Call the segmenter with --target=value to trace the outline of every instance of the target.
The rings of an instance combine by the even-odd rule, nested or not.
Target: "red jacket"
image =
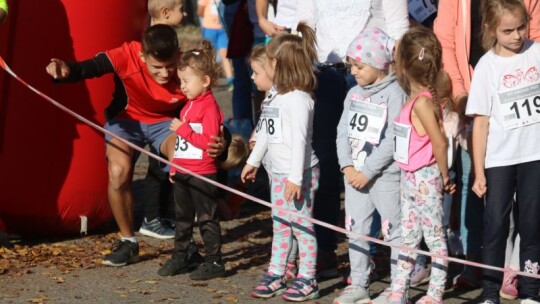
[[[217,169],[214,158],[209,157],[206,151],[208,147],[208,143],[212,141],[210,137],[219,135],[219,129],[224,120],[223,115],[211,91],[209,90],[186,104],[180,114],[180,118],[184,123],[175,132],[184,140],[177,139],[177,146],[173,163],[177,164],[197,174],[209,174],[216,173]],[[192,157],[177,157],[177,153],[181,153],[181,150],[192,152],[199,148],[203,152],[194,152],[202,154],[202,158]],[[202,134],[196,133],[191,124],[202,124]],[[176,168],[171,168],[171,172],[175,172]],[[193,147],[188,147],[187,142]]]

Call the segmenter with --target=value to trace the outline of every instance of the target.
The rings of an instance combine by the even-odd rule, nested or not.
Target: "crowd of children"
[[[391,244],[419,248],[422,240],[437,257],[432,259],[428,290],[416,303],[425,304],[442,303],[448,278],[448,232],[458,233],[460,229],[450,223],[452,215],[461,219],[461,227],[466,226],[465,206],[475,203],[484,207],[473,208],[477,222],[483,215],[483,229],[461,229],[466,259],[498,267],[512,266],[505,274],[492,270],[482,270],[483,304],[500,304],[499,295],[508,299],[522,298],[521,304],[540,303],[540,280],[521,276],[517,287],[516,269],[538,275],[540,255],[540,188],[536,186],[540,173],[540,44],[527,39],[528,28],[536,4],[519,0],[473,0],[454,9],[476,27],[481,26],[481,39],[471,44],[475,61],[464,64],[472,80],[465,88],[451,68],[446,73],[450,39],[441,26],[447,16],[435,20],[435,32],[421,25],[412,26],[396,41],[377,26],[365,27],[347,45],[346,62],[322,64],[316,41],[321,34],[302,21],[290,32],[278,28],[266,46],[255,46],[249,61],[255,86],[266,94],[250,145],[250,156],[245,143],[237,137],[221,163],[208,150],[208,144],[220,135],[224,117],[212,93],[218,74],[215,49],[206,39],[194,50],[179,50],[175,31],[169,26],[181,24],[184,14],[181,1],[152,0],[153,24],[146,30],[142,42],[131,42],[82,62],[67,63],[53,58],[46,71],[57,81],[74,81],[114,73],[119,79],[117,90],[125,90],[124,95],[117,94],[108,110],[106,129],[140,146],[149,144],[183,169],[163,167],[174,186],[175,230],[173,256],[157,271],[162,277],[188,273],[192,280],[205,280],[226,275],[221,253],[220,198],[218,188],[190,174],[195,173],[214,181],[219,180],[219,169],[244,165],[240,177],[243,182],[253,181],[262,164],[269,174],[272,209],[272,251],[268,268],[250,294],[258,299],[281,295],[284,300],[300,302],[319,297],[317,278],[319,248],[329,245],[317,238],[314,224],[307,219],[314,216],[314,208],[326,194],[319,191],[319,181],[327,177],[313,145],[314,131],[329,126],[316,119],[315,91],[323,69],[345,66],[355,82],[339,105],[342,109],[334,143],[345,190],[345,229],[368,236],[378,215],[383,239]],[[418,255],[406,249],[391,248],[391,285],[374,299],[370,294],[370,244],[354,237],[349,239],[350,281],[332,303],[409,303],[409,287],[415,283]],[[137,156],[130,147],[110,136],[106,136],[110,201],[122,238],[111,254],[104,258],[105,265],[120,266],[137,261],[139,248],[133,229],[131,183],[133,161]],[[200,229],[205,253],[203,261],[196,264],[190,262],[190,247],[195,219]],[[519,262],[505,261],[511,212],[518,241]],[[468,267],[453,283],[466,283],[472,286],[480,279],[480,270]],[[415,19],[432,23],[428,9],[425,14],[415,11]],[[440,0],[441,7],[449,7],[448,0]],[[461,211],[451,206],[461,200]],[[379,1],[381,11],[387,9],[384,1]]]

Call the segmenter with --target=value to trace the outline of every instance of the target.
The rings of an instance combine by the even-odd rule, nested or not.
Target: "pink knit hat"
[[[393,56],[392,55],[395,44],[395,40],[389,37],[388,35],[378,28],[367,28],[362,31],[350,44],[347,51],[347,56],[357,61],[371,66],[380,70],[386,70],[393,60]]]

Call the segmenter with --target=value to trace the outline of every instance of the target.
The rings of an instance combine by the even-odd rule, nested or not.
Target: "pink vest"
[[[397,162],[398,166],[403,170],[409,172],[413,172],[423,167],[430,165],[436,161],[434,156],[431,142],[427,132],[422,136],[418,135],[411,121],[411,114],[414,104],[418,98],[418,97],[423,96],[428,98],[432,98],[432,95],[426,91],[420,93],[408,104],[404,105],[399,116],[396,120],[399,123],[411,126],[411,131],[408,152],[409,157],[408,164]]]

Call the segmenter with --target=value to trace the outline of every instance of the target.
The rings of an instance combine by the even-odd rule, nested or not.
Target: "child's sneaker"
[[[292,260],[287,262],[285,273],[285,280],[288,281],[296,278],[297,274],[297,266],[296,261]]]
[[[349,285],[341,292],[337,298],[333,300],[332,304],[352,304],[369,303],[370,299],[368,290],[360,286],[356,285]]]
[[[284,300],[296,302],[301,302],[306,300],[315,299],[319,297],[319,292],[318,294],[319,289],[317,284],[316,279],[309,279],[298,277],[294,281],[291,287],[286,290],[283,294],[282,297]]]
[[[511,300],[515,300],[518,296],[518,279],[517,275],[514,274],[509,272],[505,272],[504,275],[503,281],[499,294],[503,299]]]
[[[540,304],[540,302],[529,298],[527,299],[521,300],[520,304]]]
[[[428,265],[426,267],[416,264],[414,269],[411,275],[410,284],[411,285],[409,286],[416,287],[430,280],[430,275],[431,267],[432,266]]]
[[[257,287],[254,288],[251,292],[251,296],[257,298],[268,298],[272,297],[277,294],[281,294],[287,287],[283,276],[279,276],[269,273],[265,273],[259,283]]]
[[[442,304],[445,303],[441,300],[437,300],[434,298],[428,295],[425,295],[416,302],[416,304]]]
[[[189,276],[191,280],[206,280],[218,277],[225,277],[225,270],[224,265],[216,262],[204,262],[197,267]]]
[[[476,288],[480,286],[481,274],[479,269],[475,267],[467,266],[465,266],[465,268],[462,273],[461,273],[456,277],[454,279],[453,285],[457,287],[466,288]]]
[[[168,260],[167,260],[163,266],[158,270],[158,274],[161,276],[173,276],[175,275],[187,273],[189,270],[188,265],[185,259],[178,259],[172,258]]]
[[[369,302],[371,304],[386,304],[387,302],[387,300],[392,291],[390,287],[388,287],[380,294]]]
[[[408,302],[407,295],[402,291],[393,291],[388,294],[387,301],[386,303],[389,304],[407,304]]]

